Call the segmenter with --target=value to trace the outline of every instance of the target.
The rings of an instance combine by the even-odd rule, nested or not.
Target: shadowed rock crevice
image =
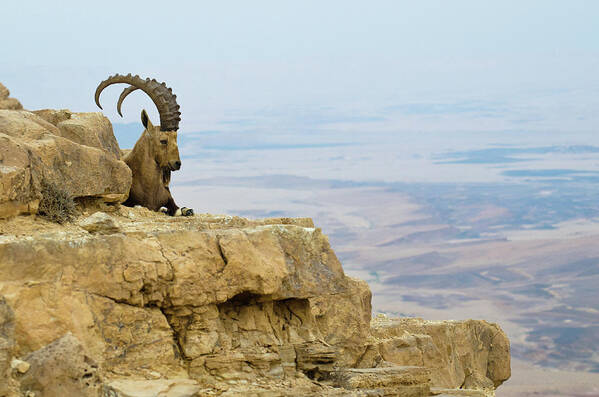
[[[181,359],[184,363],[184,367],[187,369],[189,359],[184,356],[182,347],[180,343],[180,336],[176,330],[172,325],[169,320],[169,316],[165,313],[164,309],[160,309],[160,310],[167,322],[172,331],[172,342],[173,352],[176,359]]]

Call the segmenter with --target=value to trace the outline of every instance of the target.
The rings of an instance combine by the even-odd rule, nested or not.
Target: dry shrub
[[[42,186],[42,198],[39,205],[38,214],[51,221],[61,224],[70,221],[74,218],[76,210],[76,204],[70,195],[55,184],[43,181]]]

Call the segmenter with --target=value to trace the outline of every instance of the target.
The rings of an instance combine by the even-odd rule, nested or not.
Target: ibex
[[[181,169],[181,163],[177,143],[177,133],[180,117],[179,106],[176,101],[176,95],[163,83],[159,83],[154,79],[143,79],[138,76],[116,74],[101,82],[98,86],[95,93],[95,103],[102,109],[99,100],[102,90],[112,84],[121,83],[130,84],[120,95],[117,105],[118,113],[122,116],[121,105],[127,95],[140,88],[152,99],[160,114],[160,126],[153,126],[144,108],[141,114],[141,120],[145,129],[131,151],[122,158],[132,171],[132,183],[128,199],[123,204],[127,206],[140,205],[154,211],[159,211],[164,207],[168,215],[174,216],[179,215],[188,216],[193,215],[193,210],[185,207],[179,208],[175,203],[170,192],[169,187],[171,172]]]

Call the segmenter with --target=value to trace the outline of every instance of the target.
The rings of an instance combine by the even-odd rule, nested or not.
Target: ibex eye
[[[167,143],[167,140],[161,140],[160,143],[164,145],[168,144]]]

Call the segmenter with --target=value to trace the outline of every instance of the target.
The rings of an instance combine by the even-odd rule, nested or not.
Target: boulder
[[[23,108],[21,104],[17,99],[9,97],[10,93],[8,89],[4,85],[0,83],[0,109],[19,110]]]
[[[0,219],[23,213],[36,213],[42,194],[43,183],[48,183],[58,186],[77,201],[122,202],[127,198],[131,182],[131,172],[127,165],[119,159],[118,148],[110,130],[104,127],[111,124],[100,115],[90,116],[90,114],[72,115],[71,119],[60,122],[57,127],[34,113],[23,111],[0,110]],[[76,132],[83,137],[88,136],[89,140],[77,142],[70,139],[77,136]]]
[[[117,233],[120,231],[120,227],[113,217],[103,212],[99,211],[84,219],[79,222],[79,226],[81,227],[90,233],[109,234]]]
[[[15,358],[11,361],[11,368],[15,370],[19,373],[22,374],[26,373],[29,369],[30,368],[30,364],[28,362]]]
[[[431,382],[434,387],[444,388],[495,389],[510,377],[510,346],[508,338],[498,325],[478,320],[454,321],[427,321],[415,318],[393,319],[380,317],[373,320],[372,335],[379,340],[379,352],[384,360],[401,365],[423,365],[431,369]]]
[[[80,342],[70,334],[66,335],[39,350],[33,352],[26,357],[26,362],[31,364],[30,368],[19,377],[21,392],[25,395],[32,393],[36,396],[53,397],[71,396],[92,397],[98,396],[102,388],[102,379],[98,366],[85,352]]]
[[[120,152],[118,144],[113,132],[112,125],[108,119],[101,113],[74,113],[66,109],[61,110],[47,109],[32,112],[58,128],[57,134],[62,137],[79,144],[100,149],[113,154],[118,160],[120,157]]]

